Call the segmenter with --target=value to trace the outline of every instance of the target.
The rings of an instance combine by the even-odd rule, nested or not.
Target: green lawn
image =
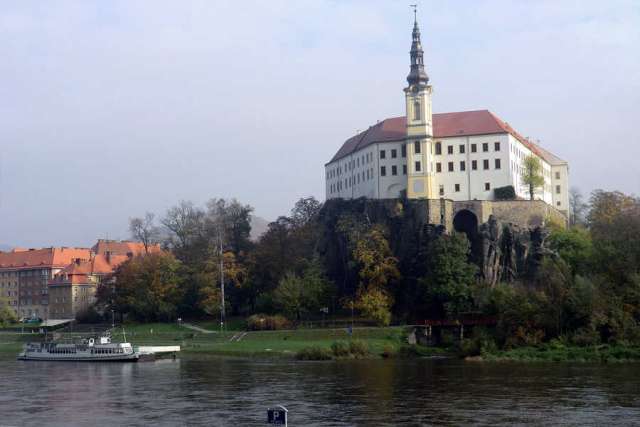
[[[503,351],[498,351],[491,354],[483,354],[482,359],[489,361],[509,361],[532,362],[589,362],[606,363],[635,362],[640,361],[640,347],[636,346],[612,345],[603,344],[594,346],[583,347],[573,346],[566,346],[555,343],[547,343],[533,347],[521,347]]]
[[[181,345],[184,352],[207,353],[226,355],[249,356],[291,356],[301,349],[312,346],[324,348],[330,348],[332,343],[338,340],[348,340],[349,336],[346,329],[308,329],[277,331],[255,331],[247,332],[241,340],[231,340],[232,336],[241,334],[246,331],[227,331],[223,333],[218,332],[207,334],[198,332],[173,324],[152,323],[154,324],[135,324],[125,325],[128,340],[136,345]],[[403,332],[401,327],[391,327],[387,328],[354,328],[352,339],[365,340],[373,354],[380,354],[385,347],[392,346],[399,346],[403,339]],[[206,329],[216,331],[205,323],[196,324]],[[118,329],[115,337],[120,338]]]

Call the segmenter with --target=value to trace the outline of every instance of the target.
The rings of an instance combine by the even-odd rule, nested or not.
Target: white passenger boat
[[[91,338],[78,343],[49,342],[33,343],[26,344],[23,351],[18,356],[18,360],[41,361],[137,361],[141,355],[128,342],[116,343],[111,342],[111,338],[106,334],[95,339]]]

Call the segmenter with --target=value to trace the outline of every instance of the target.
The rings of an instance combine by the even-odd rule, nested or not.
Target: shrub
[[[464,339],[459,342],[459,350],[462,357],[472,356],[476,356],[480,355],[481,351],[480,350],[479,341],[474,339]]]
[[[255,314],[247,318],[247,328],[250,330],[274,330],[287,329],[291,327],[290,322],[284,317],[280,315],[274,315],[272,316],[259,314]]]
[[[381,354],[382,357],[386,359],[390,358],[394,358],[398,355],[398,351],[397,350],[393,345],[388,344],[386,345],[385,345]]]
[[[369,348],[366,342],[358,339],[354,339],[349,342],[349,351],[351,355],[357,358],[360,357],[366,357],[369,353]]]
[[[86,310],[80,313],[76,316],[76,320],[80,323],[88,323],[92,324],[99,323],[104,321],[104,316],[97,312],[96,308],[93,305]]]
[[[514,187],[510,185],[506,186],[497,188],[494,189],[494,196],[496,200],[512,200],[516,199],[516,195]]]
[[[335,341],[331,346],[332,351],[334,356],[337,357],[348,357],[350,353],[349,345],[346,342],[342,341]]]
[[[296,353],[296,358],[299,360],[332,360],[332,352],[328,349],[317,347],[307,347],[300,350]]]

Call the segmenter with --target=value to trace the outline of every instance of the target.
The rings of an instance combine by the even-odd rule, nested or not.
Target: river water
[[[640,425],[640,364],[615,365],[557,364],[496,364],[464,362],[455,360],[373,360],[330,362],[257,361],[186,355],[176,360],[131,363],[19,362],[5,355],[0,360],[0,426],[13,425],[103,426],[156,425],[266,426],[266,407],[280,403],[289,408],[289,426],[465,425],[506,425],[519,424],[550,425]]]

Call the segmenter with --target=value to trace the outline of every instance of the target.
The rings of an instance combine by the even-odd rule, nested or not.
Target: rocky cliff
[[[349,262],[350,257],[346,238],[338,226],[342,218],[351,217],[353,221],[370,225],[377,223],[384,224],[389,231],[389,242],[394,254],[398,257],[403,277],[408,281],[423,274],[420,267],[424,262],[424,249],[430,240],[436,238],[441,234],[453,230],[447,230],[442,225],[429,223],[428,202],[423,200],[331,200],[327,201],[319,217],[322,237],[318,248],[328,261],[328,271],[331,276],[349,287],[354,286],[357,279]],[[532,276],[544,257],[550,254],[546,240],[549,230],[540,226],[528,228],[498,221],[494,216],[490,216],[488,221],[465,231],[470,242],[469,260],[479,266],[479,279],[494,286],[498,282],[511,282]]]

